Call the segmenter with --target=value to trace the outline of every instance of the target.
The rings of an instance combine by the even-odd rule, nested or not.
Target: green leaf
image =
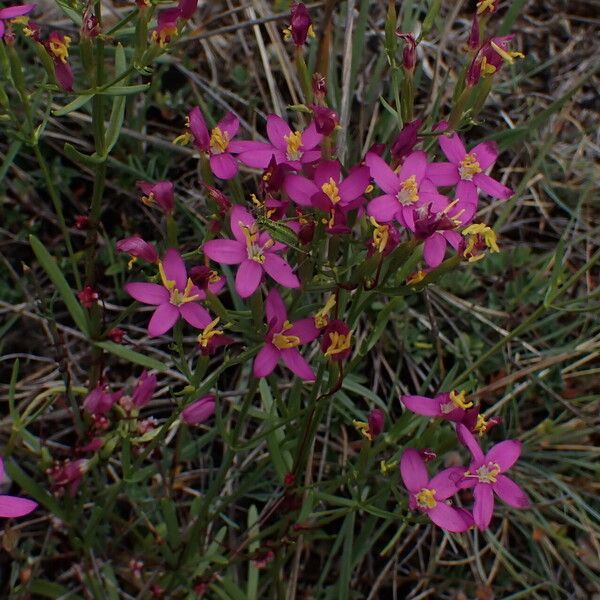
[[[70,591],[65,587],[57,583],[52,582],[40,579],[35,579],[28,585],[27,589],[29,593],[33,594],[34,597],[40,596],[46,598],[68,600],[83,600],[81,596]]]
[[[99,156],[95,153],[92,155],[87,155],[76,150],[74,146],[69,143],[65,143],[64,148],[65,153],[68,158],[75,162],[80,162],[84,164],[89,167],[94,168],[106,161],[106,157]]]
[[[139,93],[145,91],[149,88],[150,84],[149,83],[145,84],[141,84],[128,86],[119,85],[115,85],[110,87],[105,90],[97,92],[99,95],[116,96],[122,96],[134,94]]]
[[[82,22],[82,16],[75,10],[69,5],[69,3],[64,0],[56,0],[56,3],[69,18],[77,25],[81,28]]]
[[[44,269],[57,290],[75,323],[81,332],[89,337],[89,331],[87,319],[84,311],[53,257],[49,254],[44,246],[36,236],[30,235],[30,244],[39,262]]]
[[[97,341],[93,344],[118,357],[133,363],[138,364],[147,368],[157,370],[162,372],[166,368],[164,364],[154,358],[144,355],[119,344],[117,344],[111,341]]]
[[[78,109],[85,105],[88,101],[92,99],[93,94],[84,94],[79,96],[69,103],[61,108],[53,111],[54,116],[60,117],[69,114],[69,113]]]
[[[106,146],[105,155],[108,155],[118,140],[124,118],[126,102],[125,96],[116,96],[113,101],[109,123],[106,134]],[[122,45],[118,44],[115,55],[115,74],[118,76],[125,72],[127,67],[124,49]]]

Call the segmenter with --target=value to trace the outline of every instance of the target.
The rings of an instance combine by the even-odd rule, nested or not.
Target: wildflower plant
[[[23,365],[14,362],[7,401],[11,430],[2,438],[3,456],[20,455],[10,466],[12,480],[32,499],[0,494],[0,516],[13,519],[35,510],[52,520],[39,557],[57,547],[71,563],[55,581],[47,569],[30,582],[22,569],[17,591],[47,597],[110,597],[117,585],[126,597],[181,598],[364,597],[353,593],[368,546],[373,561],[402,554],[418,533],[442,540],[439,551],[453,553],[446,565],[477,561],[470,592],[482,583],[481,538],[500,548],[508,538],[527,537],[524,523],[542,522],[539,490],[527,487],[534,467],[522,465],[535,441],[511,407],[487,401],[496,353],[546,311],[573,283],[558,265],[542,304],[517,326],[494,346],[484,334],[470,340],[455,326],[439,331],[434,311],[441,296],[474,310],[483,323],[500,309],[480,306],[481,298],[498,303],[492,292],[471,296],[459,286],[477,274],[492,281],[502,250],[501,223],[526,185],[504,171],[505,128],[482,117],[494,86],[502,87],[507,70],[520,69],[517,39],[497,23],[497,2],[480,2],[466,17],[465,44],[455,43],[456,66],[439,87],[439,64],[431,81],[427,45],[443,27],[440,1],[397,11],[394,1],[376,9],[376,78],[368,82],[359,72],[370,2],[327,3],[319,13],[296,1],[273,16],[243,8],[256,37],[256,56],[269,73],[253,91],[242,64],[232,71],[229,92],[209,83],[194,70],[198,59],[180,58],[198,40],[211,39],[211,20],[195,0],[168,4],[136,0],[108,15],[100,2],[56,2],[72,24],[57,32],[34,3],[0,9],[0,59],[3,67],[2,118],[12,139],[8,157],[29,148],[41,175],[59,245],[47,245],[42,227],[29,232],[35,274],[25,271],[53,348],[66,348],[58,360],[60,378],[27,404],[16,400]],[[71,165],[70,186],[82,181],[79,196],[66,191],[51,154],[59,138],[61,157]],[[46,135],[48,127],[73,121],[86,124],[78,139]],[[54,439],[48,424],[56,415],[69,421],[68,433]],[[314,573],[307,557],[313,544],[326,548]],[[65,335],[81,344],[76,355],[65,347]],[[585,275],[598,258],[594,255],[576,273]]]

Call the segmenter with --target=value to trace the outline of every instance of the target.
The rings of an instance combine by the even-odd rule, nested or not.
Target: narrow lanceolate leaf
[[[122,95],[114,98],[109,122],[106,135],[106,149],[105,154],[108,155],[115,145],[118,140],[124,118],[125,112],[126,98]],[[118,76],[125,72],[127,67],[125,53],[123,46],[118,43],[115,54],[115,75]]]
[[[80,108],[85,105],[88,101],[92,99],[93,94],[82,94],[66,105],[59,109],[52,112],[57,117],[66,115]]]
[[[153,358],[137,352],[119,344],[109,341],[97,341],[95,345],[112,354],[135,364],[138,364],[147,368],[162,371],[166,368],[164,364]]]
[[[55,260],[48,252],[44,246],[36,236],[30,235],[30,244],[39,262],[51,280],[75,323],[81,332],[87,336],[89,333],[87,318],[84,311]]]

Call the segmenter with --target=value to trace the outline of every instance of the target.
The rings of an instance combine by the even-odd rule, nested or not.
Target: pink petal
[[[491,484],[483,483],[475,485],[474,492],[474,497],[473,516],[476,526],[482,531],[488,528],[493,514],[494,502],[493,490]]]
[[[197,146],[204,150],[208,150],[210,146],[210,135],[202,113],[199,107],[194,107],[189,114],[190,130],[194,138],[194,140]]]
[[[477,206],[478,198],[477,187],[473,181],[460,180],[456,187],[455,196],[459,201],[456,205],[461,207],[470,206]]]
[[[235,288],[241,298],[246,298],[252,295],[256,290],[260,284],[262,277],[263,269],[259,263],[250,259],[245,259],[240,265],[237,271],[235,281]]]
[[[311,316],[310,318],[301,319],[293,323],[292,327],[286,332],[289,335],[293,335],[299,337],[302,344],[308,343],[319,337],[320,331],[315,325],[314,320]]]
[[[386,223],[392,220],[401,207],[395,196],[386,194],[375,198],[370,201],[367,207],[367,213],[380,223]]]
[[[319,191],[319,188],[311,181],[300,175],[294,174],[290,174],[285,177],[283,188],[290,198],[300,206],[311,206],[311,197]]]
[[[254,376],[258,378],[268,376],[274,369],[280,356],[280,352],[276,347],[269,343],[267,343],[260,350],[254,360],[253,371]]]
[[[300,162],[296,161],[286,161],[289,165],[296,169],[300,169],[303,164],[309,164],[318,160],[321,158],[321,150],[309,150],[303,152]]]
[[[458,232],[451,230],[447,230],[442,233],[446,239],[449,244],[457,251],[462,246],[463,242],[463,237]],[[467,222],[465,219],[465,223]]]
[[[274,288],[269,291],[266,300],[266,309],[267,323],[277,330],[283,325],[287,318],[287,310],[279,292]]]
[[[57,81],[62,89],[66,91],[72,91],[74,79],[72,70],[70,65],[59,60],[55,60],[54,63],[55,70],[55,74]]]
[[[442,502],[438,502],[436,506],[426,511],[431,521],[446,531],[457,533],[466,531],[470,526],[468,521],[459,510]]]
[[[495,492],[504,502],[515,508],[526,508],[530,506],[530,502],[528,497],[521,487],[508,477],[504,475],[499,475],[496,482],[493,486]]]
[[[368,153],[365,158],[365,162],[370,170],[370,174],[380,188],[387,194],[389,194],[395,197],[400,189],[400,181],[398,177],[385,161],[375,153]]]
[[[184,262],[178,251],[174,249],[168,249],[165,254],[162,262],[165,274],[167,279],[176,283],[176,287],[180,290],[184,291],[187,281],[187,274]]]
[[[248,255],[246,245],[236,240],[210,240],[204,244],[203,249],[204,254],[210,259],[223,264],[238,264],[247,259]]]
[[[440,501],[445,500],[454,495],[459,489],[458,484],[463,479],[465,471],[465,467],[450,467],[435,475],[428,483],[428,487],[436,490],[435,500]]]
[[[323,138],[323,135],[317,132],[315,123],[312,121],[302,133],[302,148],[304,151],[311,150],[321,142]]]
[[[21,517],[30,513],[38,506],[37,502],[30,499],[7,495],[0,495],[0,517],[9,518]]]
[[[438,139],[441,148],[444,153],[450,162],[457,164],[464,159],[466,152],[464,145],[456,133],[449,137],[447,135],[441,134]]]
[[[296,375],[305,381],[314,381],[316,377],[314,372],[308,363],[296,348],[287,349],[281,350],[281,356],[285,365]]]
[[[4,462],[2,458],[0,456],[0,484],[4,483],[5,475]]]
[[[438,417],[441,415],[440,400],[443,396],[437,396],[435,399],[417,395],[406,395],[400,397],[400,400],[405,407],[412,412],[423,416],[434,417]]]
[[[292,133],[290,126],[280,117],[274,114],[270,114],[267,118],[267,135],[272,145],[285,152],[287,149],[287,143],[284,138]]]
[[[457,424],[457,436],[460,442],[467,447],[473,457],[474,461],[478,464],[481,464],[484,460],[484,453],[472,433],[462,424]]]
[[[125,284],[124,287],[125,291],[136,300],[146,304],[157,305],[165,303],[169,301],[170,295],[167,289],[161,285],[152,283],[135,282]]]
[[[197,329],[203,329],[211,323],[212,319],[209,312],[205,308],[198,304],[193,302],[189,302],[179,306],[179,311],[184,320]]]
[[[408,491],[415,493],[419,492],[423,488],[427,487],[429,479],[426,467],[423,459],[417,450],[408,447],[402,454],[400,465],[400,472],[404,483]]]
[[[247,143],[261,144],[262,148],[249,151],[242,151],[237,158],[243,163],[249,167],[255,168],[266,169],[270,162],[272,157],[275,156],[278,163],[282,162],[280,153],[270,145],[259,142],[249,142]],[[230,144],[231,150],[233,152],[233,144]],[[235,147],[237,149],[237,143]]]
[[[521,442],[518,440],[506,440],[493,446],[487,453],[484,461],[498,464],[502,472],[504,472],[511,468],[518,459],[521,453]]]
[[[425,173],[427,168],[427,155],[422,151],[416,151],[407,156],[403,163],[399,173],[398,178],[401,182],[414,175],[418,184],[425,177]]]
[[[444,258],[446,247],[446,239],[439,232],[435,232],[424,241],[423,257],[425,261],[430,267],[434,268],[440,265]]]
[[[502,199],[508,199],[513,195],[513,191],[499,182],[484,173],[479,173],[473,176],[473,182],[481,189],[489,195],[495,198]]]
[[[339,183],[341,176],[341,166],[339,162],[334,160],[327,160],[320,163],[315,170],[314,175],[314,182],[319,189],[321,189],[322,185],[329,182],[331,178],[336,184]]]
[[[351,202],[362,195],[368,186],[370,181],[370,171],[368,167],[359,167],[352,170],[339,186],[340,196],[343,202],[347,203]]]
[[[283,258],[272,252],[267,252],[265,255],[265,260],[263,264],[263,267],[266,273],[272,277],[276,282],[285,287],[290,289],[300,287],[300,281],[294,273],[290,265]]]
[[[239,130],[240,124],[238,119],[233,113],[229,112],[217,123],[217,126],[221,131],[229,134],[230,141],[236,135]]]
[[[495,162],[499,154],[496,142],[492,141],[486,141],[475,146],[470,152],[475,155],[476,159],[482,170],[485,170]]]
[[[152,337],[157,337],[164,334],[171,329],[179,318],[179,310],[173,305],[169,303],[165,303],[158,306],[153,315],[148,325],[148,334]]]
[[[236,176],[238,170],[236,161],[230,153],[223,153],[221,154],[215,154],[211,155],[209,161],[211,170],[215,176],[223,180],[229,180]]]
[[[231,211],[230,220],[230,227],[234,236],[238,242],[246,246],[246,238],[240,226],[240,223],[249,228],[253,227],[255,223],[255,219],[247,209],[240,205],[235,205]]]
[[[405,227],[414,232],[415,230],[415,212],[413,207],[407,206],[401,206],[400,211],[398,212],[396,217]]]
[[[2,39],[4,35],[6,27],[5,28],[5,24],[1,17],[0,18],[0,39]]]
[[[29,3],[6,8],[0,9],[0,19],[10,19],[28,14],[30,12],[37,6],[33,3]]]
[[[458,182],[460,178],[457,165],[451,162],[442,162],[440,163],[432,163],[427,166],[426,177],[437,186],[449,186],[454,185]]]
[[[429,179],[425,178],[421,182],[419,190],[419,202],[414,206],[419,206],[430,205],[431,212],[440,212],[446,208],[448,204],[448,198],[444,195],[439,193],[436,187]]]

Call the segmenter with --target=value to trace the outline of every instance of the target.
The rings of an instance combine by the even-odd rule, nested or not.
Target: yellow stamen
[[[375,228],[373,232],[373,243],[376,248],[381,254],[385,249],[389,240],[389,233],[390,229],[388,224],[380,224],[372,217],[369,218],[370,222]]]
[[[209,344],[211,339],[216,336],[224,335],[223,331],[216,329],[217,324],[219,323],[220,319],[218,316],[217,318],[204,328],[201,334],[198,335],[197,340],[199,344],[202,348],[206,348]]]
[[[282,30],[284,38],[284,42],[285,40],[287,42],[292,40],[292,38],[291,27],[287,27]]]
[[[283,325],[281,332],[278,333],[273,336],[272,343],[279,349],[287,349],[294,348],[300,345],[301,342],[299,336],[290,335],[286,335],[284,332],[290,329],[293,325],[288,321],[286,320]]]
[[[465,399],[466,393],[464,390],[458,393],[453,390],[449,395],[451,402],[457,407],[465,410],[470,408],[473,406],[473,402],[467,402]]]
[[[358,430],[361,435],[370,441],[372,441],[372,436],[370,432],[368,423],[356,420],[353,420],[353,426]]]
[[[365,192],[365,193],[369,193],[373,191],[374,190],[374,186],[371,184],[370,184],[366,187]]]
[[[330,344],[325,353],[326,356],[330,357],[334,355],[342,353],[350,348],[351,340],[351,331],[346,335],[336,331],[329,333]]]
[[[387,462],[381,459],[380,464],[380,471],[382,475],[386,475],[391,471],[397,467],[397,461],[393,461]]]
[[[221,131],[220,127],[216,127],[212,129],[210,140],[210,148],[213,154],[220,154],[225,152],[229,144],[230,137],[228,131]]]
[[[285,135],[284,138],[287,144],[287,151],[286,155],[288,160],[298,160],[302,157],[302,152],[300,149],[302,145],[302,133],[297,131],[289,133],[289,135]]]
[[[466,477],[476,478],[482,483],[497,483],[497,477],[501,472],[500,466],[496,463],[491,463],[491,462],[481,466],[477,469],[475,473],[471,473],[470,471],[466,471],[464,475]]]
[[[482,237],[486,245],[491,251],[496,253],[500,251],[500,250],[497,244],[497,237],[493,229],[482,223],[477,224],[471,224],[462,231],[463,236],[478,235]]]
[[[478,414],[476,424],[474,428],[477,433],[478,433],[479,437],[483,437],[487,431],[488,427],[488,421],[483,414]]]
[[[339,189],[335,181],[330,177],[329,181],[321,186],[322,191],[327,195],[333,204],[337,204],[341,198],[339,194]]]
[[[175,280],[168,280],[166,274],[162,261],[159,261],[158,266],[160,276],[162,284],[170,293],[170,303],[177,306],[197,300],[199,296],[196,294],[191,296],[191,290],[194,285],[192,279],[188,278],[184,291],[182,292],[177,288]]]
[[[495,66],[491,64],[488,63],[486,57],[483,57],[482,61],[481,62],[481,68],[480,66],[481,73],[484,77],[493,75],[496,71],[497,70]]]
[[[488,9],[490,13],[493,13],[494,11],[495,0],[480,0],[475,7],[477,7],[476,14],[481,15],[487,11]]]
[[[128,263],[128,270],[131,270],[133,266],[133,264],[137,261],[137,257],[133,256],[132,255]]]
[[[147,206],[153,206],[155,203],[155,197],[153,192],[152,192],[147,195],[143,195],[141,199],[142,203],[146,205]]]
[[[72,39],[68,36],[64,36],[61,40],[57,38],[52,39],[49,43],[50,51],[65,65],[69,56],[69,46]]]
[[[515,58],[524,58],[524,54],[518,51],[509,51],[505,50],[493,41],[491,43],[492,48],[496,51],[497,54],[501,56],[504,61],[510,64],[513,64]]]
[[[316,36],[314,29],[312,24],[310,24],[308,29],[307,36],[311,38],[315,38]]]
[[[401,190],[398,192],[397,197],[398,201],[404,206],[409,205],[416,203],[419,199],[418,190],[418,184],[415,175],[412,175],[402,182],[401,186]]]
[[[336,304],[336,297],[333,295],[331,295],[326,302],[323,308],[318,311],[314,316],[314,323],[317,328],[321,328],[325,327],[328,323],[328,316],[329,314]]]
[[[462,180],[472,181],[474,175],[482,172],[480,165],[476,158],[474,154],[467,154],[463,160],[459,164],[459,173]]]
[[[423,488],[416,494],[415,498],[418,506],[422,508],[431,509],[437,505],[437,501],[435,500],[436,490],[434,489]]]
[[[423,270],[419,270],[409,275],[406,280],[407,285],[415,285],[420,282],[426,277],[427,273]]]
[[[177,33],[177,29],[175,26],[165,27],[159,31],[152,31],[152,40],[158,44],[162,48],[167,45],[170,41],[171,37]]]
[[[258,230],[255,223],[250,227],[249,227],[240,221],[238,224],[243,233],[246,240],[247,250],[249,258],[261,264],[263,264],[265,260],[263,248],[259,248],[256,243],[258,238]],[[265,246],[266,248],[273,244],[272,240],[269,240]]]

